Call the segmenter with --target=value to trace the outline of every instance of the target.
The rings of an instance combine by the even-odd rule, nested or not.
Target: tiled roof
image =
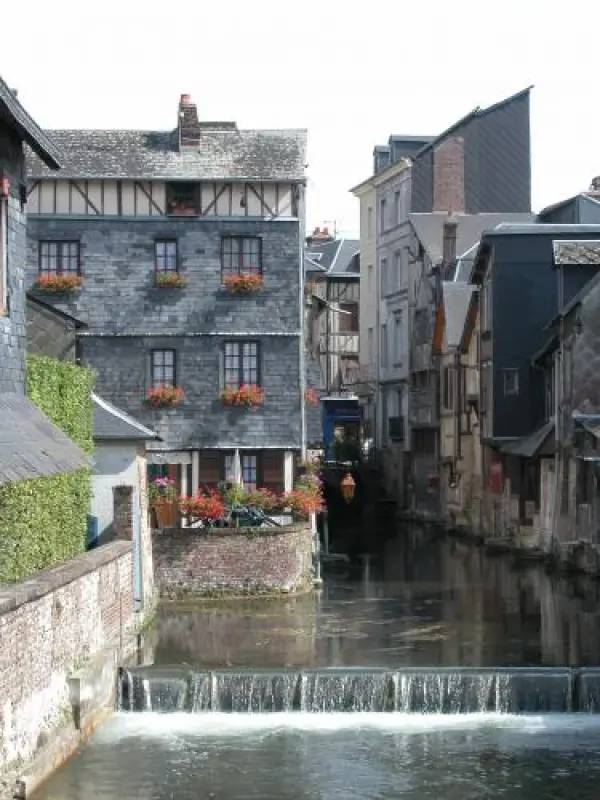
[[[464,214],[457,214],[452,216],[458,224],[456,234],[456,249],[457,255],[462,255],[478,241],[484,231],[493,229],[500,224],[508,222],[515,223],[532,222],[535,218],[534,214],[518,213],[487,213],[470,215]],[[448,219],[447,213],[436,212],[434,213],[414,213],[410,215],[410,221],[417,236],[433,264],[441,263],[443,250],[443,222]]]
[[[311,263],[307,265],[307,271],[315,271],[322,270],[332,277],[354,276],[358,277],[360,273],[359,248],[361,243],[357,240],[341,238],[332,241],[320,242],[314,242],[306,246],[306,257]]]
[[[554,240],[553,245],[554,261],[555,265],[600,265],[600,240]]]
[[[443,282],[442,287],[445,326],[446,346],[452,348],[459,347],[462,341],[467,315],[470,305],[473,292],[476,287],[465,283]]]
[[[11,483],[23,480],[34,479],[59,473],[67,473],[91,465],[91,459],[56,426],[48,419],[36,405],[23,395],[15,393],[0,393],[0,484]]]
[[[299,129],[279,130],[238,130],[234,125],[202,123],[199,149],[187,148],[179,152],[176,131],[106,130],[56,130],[47,132],[63,151],[61,177],[76,179],[103,178],[150,180],[183,180],[300,181],[305,177],[307,131]],[[52,173],[38,157],[32,155],[28,160],[28,173],[31,178],[51,177]]]
[[[135,419],[97,395],[92,394],[94,416],[93,421],[93,436],[95,440],[136,440],[140,441],[161,440],[160,435],[143,425]]]
[[[47,170],[48,174],[52,174],[52,169],[59,168],[62,157],[56,145],[29,115],[20,103],[17,98],[4,81],[0,77],[0,117],[6,119],[9,123],[29,145],[36,154],[39,162]]]

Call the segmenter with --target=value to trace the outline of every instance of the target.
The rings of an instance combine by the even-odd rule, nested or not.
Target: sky
[[[2,6],[3,41],[0,50],[0,76],[19,93],[19,99],[41,127],[170,129],[176,125],[179,95],[190,92],[203,120],[235,120],[240,128],[306,128],[308,132],[307,227],[327,224],[345,236],[358,235],[358,202],[348,190],[371,174],[373,145],[386,143],[390,133],[435,135],[477,106],[488,106],[531,85],[533,210],[538,209],[588,188],[592,177],[600,173],[600,66],[596,31],[600,28],[600,1],[572,0],[568,3],[539,0],[502,0],[501,4],[475,0],[430,0],[425,4],[373,0],[353,3],[340,0],[308,0],[293,4],[285,0],[228,0],[219,3],[183,0],[172,3],[153,0],[105,0],[95,4],[63,0],[22,0]]]

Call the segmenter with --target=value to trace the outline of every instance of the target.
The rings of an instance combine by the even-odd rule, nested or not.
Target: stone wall
[[[313,539],[308,524],[304,523],[277,528],[242,529],[238,532],[225,529],[200,530],[194,529],[173,529],[154,533],[153,548],[155,575],[161,595],[174,598],[222,591],[234,593],[260,593],[293,592],[306,588],[311,584]]]
[[[8,222],[6,265],[7,269],[7,289],[6,308],[0,307],[0,391],[23,392],[25,383],[25,358],[26,336],[24,279],[26,256],[26,219],[20,203],[20,184],[22,180],[23,160],[23,148],[21,143],[5,124],[0,122],[0,173],[10,181],[7,222]],[[0,306],[4,305],[2,301],[2,292],[0,292]]]
[[[132,547],[129,542],[116,542],[77,557],[53,569],[35,575],[25,582],[0,590],[0,796],[2,796],[2,778],[17,764],[22,777],[27,762],[45,757],[49,764],[42,771],[50,770],[67,757],[80,740],[81,733],[88,725],[94,691],[102,683],[105,701],[114,690],[116,665],[134,624]],[[102,664],[108,663],[108,670],[98,666],[98,658],[108,652],[112,657],[103,657]],[[85,671],[88,666],[94,677],[87,681]]]

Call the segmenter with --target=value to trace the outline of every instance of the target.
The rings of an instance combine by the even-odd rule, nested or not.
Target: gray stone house
[[[18,101],[16,94],[0,79],[0,485],[75,470],[90,464],[87,456],[25,396],[26,361],[26,321],[24,276],[26,257],[26,188],[24,174],[24,143],[28,145],[50,173],[59,167],[60,154],[54,143],[37,125]]]
[[[217,484],[231,469],[238,450],[245,482],[284,490],[292,486],[294,457],[306,443],[304,317],[302,264],[306,146],[306,131],[239,130],[234,122],[201,122],[189,95],[181,96],[174,130],[58,130],[50,133],[66,154],[60,172],[53,172],[34,151],[28,161],[29,225],[29,265],[26,287],[40,297],[39,279],[68,278],[70,292],[44,292],[44,300],[82,323],[76,332],[78,357],[97,371],[97,393],[160,434],[149,460],[176,477],[182,493]],[[223,405],[221,390],[250,384],[262,388],[264,401],[253,409]],[[147,405],[148,391],[165,384],[182,388],[186,400],[179,406],[155,410]],[[237,294],[226,288],[229,279],[248,275],[262,284],[259,291]]]

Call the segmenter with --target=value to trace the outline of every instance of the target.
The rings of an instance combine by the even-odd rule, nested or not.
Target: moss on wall
[[[75,472],[25,481],[0,487],[0,582],[18,581],[33,573],[61,562],[85,550],[91,486],[91,470],[82,469]],[[29,397],[59,427],[88,454],[93,452],[92,428],[93,410],[91,398],[94,380],[92,370],[42,356],[29,355],[27,361],[27,392]]]

